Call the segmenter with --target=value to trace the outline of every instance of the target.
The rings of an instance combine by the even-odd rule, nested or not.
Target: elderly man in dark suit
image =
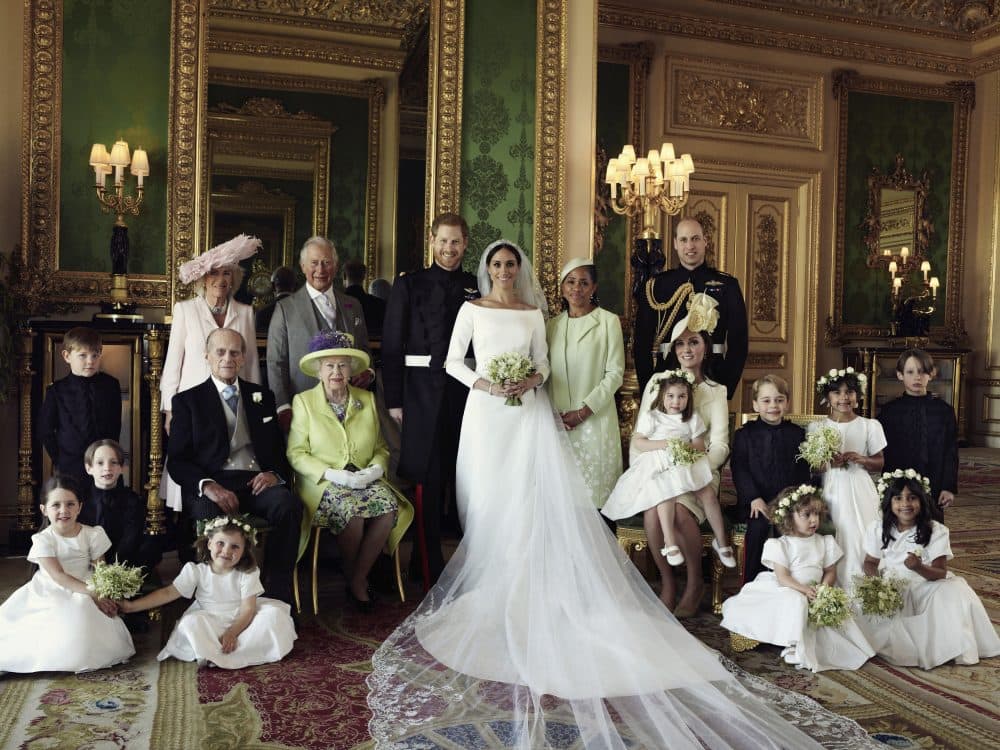
[[[277,303],[268,329],[267,352],[267,382],[276,399],[280,427],[287,433],[291,423],[291,404],[294,396],[314,386],[317,379],[305,375],[298,366],[300,358],[308,353],[309,342],[321,330],[337,330],[353,335],[356,348],[367,352],[369,348],[367,328],[361,302],[333,288],[340,262],[334,244],[327,238],[315,236],[305,242],[300,253],[300,266],[306,280],[302,288]],[[375,374],[370,370],[352,377],[352,386],[367,388]]]
[[[268,595],[292,603],[292,574],[297,556],[302,513],[302,504],[289,490],[284,482],[290,475],[277,422],[273,395],[269,391],[237,377],[244,360],[246,344],[241,334],[231,329],[218,328],[206,340],[206,357],[212,374],[204,383],[177,394],[173,401],[173,420],[168,452],[170,471],[184,492],[185,505],[195,520],[245,512],[264,518],[270,527],[263,579]]]
[[[426,566],[430,580],[436,580],[444,566],[441,544],[441,515],[445,499],[454,487],[455,465],[462,419],[468,388],[446,374],[444,363],[458,311],[465,301],[479,296],[475,275],[462,270],[462,262],[468,243],[468,226],[463,218],[451,212],[437,216],[432,225],[430,238],[434,261],[430,267],[400,276],[393,287],[386,312],[382,345],[383,381],[386,407],[402,429],[401,452],[397,473],[402,477],[421,483],[423,487],[422,524],[426,541]],[[418,572],[411,564],[411,575]]]

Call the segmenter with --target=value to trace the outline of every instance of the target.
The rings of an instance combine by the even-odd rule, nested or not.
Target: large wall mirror
[[[835,270],[832,313],[826,325],[829,345],[884,338],[891,334],[892,308],[888,264],[899,260],[904,246],[908,263],[903,285],[919,285],[921,265],[926,262],[940,282],[940,293],[930,319],[930,339],[941,345],[958,345],[965,336],[960,303],[964,247],[965,195],[970,115],[974,102],[974,83],[964,80],[939,86],[861,76],[851,71],[836,71],[833,90],[840,106],[838,156]]]
[[[251,181],[263,186],[260,194],[295,200],[293,247],[315,231],[334,238],[343,258],[363,260],[370,271],[390,277],[401,254],[420,257],[412,246],[424,240],[424,140],[429,67],[444,75],[454,69],[454,46],[429,45],[430,3],[426,0],[360,6],[352,3],[288,4],[209,0],[202,4],[173,0],[156,8],[118,3],[107,15],[85,0],[25,4],[24,118],[25,212],[21,249],[15,258],[14,290],[28,314],[45,314],[70,306],[106,302],[110,286],[110,229],[114,219],[100,213],[88,164],[89,144],[123,138],[148,150],[151,167],[142,215],[128,221],[132,252],[129,265],[129,291],[139,305],[166,308],[191,292],[178,284],[176,268],[235,225],[231,202],[221,214],[209,208],[214,196],[238,199]],[[208,117],[262,116],[245,108],[254,100],[272,100],[274,116],[295,130],[304,122],[325,123],[329,133],[325,204],[315,170],[307,192],[298,157],[287,144],[236,153],[233,138],[209,155],[209,144],[222,145]],[[256,213],[237,223],[276,233],[277,217]],[[108,79],[107,59],[130,60]],[[264,153],[281,155],[282,166],[268,167]],[[453,140],[458,126],[442,131]]]

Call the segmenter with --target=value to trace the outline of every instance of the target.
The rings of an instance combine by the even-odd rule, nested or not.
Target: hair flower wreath
[[[205,522],[202,528],[202,535],[209,538],[218,530],[231,525],[240,528],[249,541],[251,545],[256,545],[256,529],[247,521],[245,517],[237,517],[221,516],[209,520]]]
[[[802,484],[791,493],[780,500],[772,515],[775,523],[782,521],[787,514],[802,497],[817,495],[821,492],[817,487],[809,484]]]
[[[653,375],[648,384],[646,390],[651,394],[655,394],[659,386],[662,381],[671,378],[683,379],[693,387],[696,383],[696,379],[694,374],[681,368],[672,370],[668,370],[657,373]]]
[[[852,367],[841,369],[833,368],[826,374],[819,377],[816,382],[816,392],[825,395],[828,391],[837,389],[841,384],[846,383],[849,389],[854,390],[862,397],[865,395],[867,387],[867,376],[863,373],[859,373]],[[825,396],[820,402],[825,404]]]
[[[927,494],[930,494],[931,488],[929,479],[923,476],[911,468],[906,469],[897,469],[891,472],[883,472],[876,482],[877,491],[879,496],[883,496],[891,483],[900,479],[906,479],[918,481],[922,486]]]

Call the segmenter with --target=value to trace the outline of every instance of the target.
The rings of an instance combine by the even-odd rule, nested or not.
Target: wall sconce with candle
[[[634,146],[626,144],[619,156],[610,160],[606,170],[605,181],[611,188],[610,205],[616,214],[628,216],[633,219],[642,215],[643,229],[636,238],[631,263],[633,270],[632,296],[636,297],[641,293],[646,281],[661,270],[665,262],[661,241],[655,225],[660,212],[673,216],[678,214],[688,201],[690,176],[695,170],[691,154],[676,157],[672,143],[663,143],[659,151],[651,149],[645,158],[636,158]]]
[[[930,329],[930,318],[934,311],[940,284],[938,277],[930,275],[932,266],[928,260],[922,260],[919,265],[919,271],[922,275],[922,281],[916,281],[914,277],[918,269],[915,259],[911,258],[909,247],[903,246],[896,255],[889,250],[882,251],[888,262],[890,302],[892,317],[890,330],[893,337],[927,337]]]
[[[103,304],[101,312],[93,317],[116,321],[142,321],[142,315],[137,313],[128,293],[127,270],[129,246],[127,227],[124,220],[126,214],[138,216],[143,200],[143,180],[150,175],[148,155],[140,146],[130,156],[128,143],[120,139],[114,143],[110,153],[103,144],[93,144],[89,162],[95,173],[95,190],[103,214],[116,213],[116,219],[112,231],[110,250],[112,266],[111,302]],[[137,180],[133,195],[126,195],[125,190],[126,179],[124,172],[126,166]],[[114,173],[113,189],[108,190],[106,183],[108,175]]]

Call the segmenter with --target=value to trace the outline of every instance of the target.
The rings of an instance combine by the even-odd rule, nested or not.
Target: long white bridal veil
[[[486,267],[487,259],[493,250],[500,247],[508,247],[520,257],[519,273],[514,283],[522,302],[540,308],[544,317],[548,318],[548,309],[547,300],[533,269],[531,261],[518,245],[508,240],[500,239],[487,246],[481,255],[477,270],[477,278],[480,295],[487,296],[493,286]]]
[[[439,580],[415,611],[387,638],[373,656],[368,701],[372,714],[369,726],[376,748],[482,748],[618,750],[782,750],[878,748],[855,723],[825,710],[811,700],[740,671],[688,633],[664,607],[616,543],[589,500],[577,464],[543,388],[518,407],[506,406],[501,399],[481,400],[477,418],[463,424],[484,447],[475,476],[464,480],[465,534]],[[523,312],[488,311],[505,326]]]

